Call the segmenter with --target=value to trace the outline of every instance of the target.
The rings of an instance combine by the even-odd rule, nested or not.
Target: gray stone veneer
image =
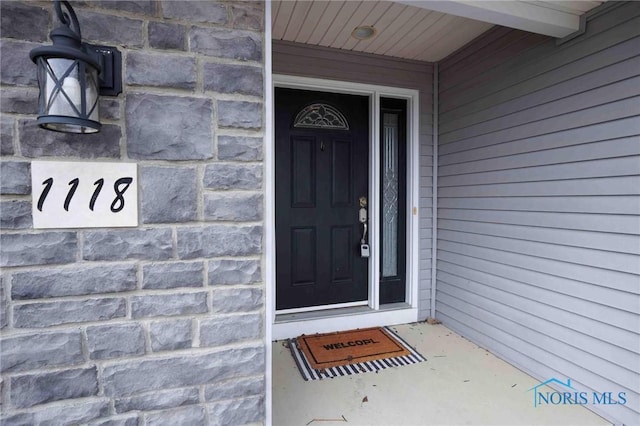
[[[132,425],[219,425],[265,423],[265,337],[263,136],[264,110],[264,5],[260,2],[239,2],[143,0],[139,1],[73,1],[86,42],[117,46],[123,55],[123,94],[100,98],[102,132],[95,135],[71,135],[44,131],[35,124],[38,98],[36,68],[27,55],[32,48],[51,43],[47,35],[58,23],[50,1],[0,1],[2,62],[0,72],[1,125],[0,198],[0,330],[0,393],[3,425],[49,424]],[[138,163],[139,227],[33,230],[30,168],[32,160],[59,161],[126,162]]]

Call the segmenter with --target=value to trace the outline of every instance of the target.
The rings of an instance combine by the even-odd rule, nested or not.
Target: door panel
[[[315,151],[316,141],[314,137],[291,137],[292,168],[291,179],[292,202],[291,207],[315,207],[316,171],[316,164]]]
[[[316,280],[315,260],[316,256],[316,233],[314,228],[293,228],[291,233],[292,257],[292,285],[296,286],[303,285],[314,285]]]
[[[351,265],[352,255],[349,249],[351,246],[353,239],[352,226],[337,226],[332,228],[332,245],[331,249],[332,255],[332,274],[331,283],[347,282],[345,281],[351,282],[353,279],[352,269]]]
[[[351,189],[352,191],[351,172],[351,146],[352,142],[349,140],[333,140],[331,145],[332,149],[331,185],[332,191],[332,207],[348,207],[352,205],[352,198]]]
[[[361,301],[368,299],[368,259],[360,257],[360,242],[362,226],[358,219],[358,197],[368,195],[369,97],[277,88],[275,92],[276,114],[275,132],[276,138],[276,308],[280,310]]]

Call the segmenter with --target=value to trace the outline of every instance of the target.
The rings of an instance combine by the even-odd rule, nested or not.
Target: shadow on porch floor
[[[302,378],[289,351],[280,340],[273,343],[273,425],[319,426],[388,425],[519,425],[609,425],[604,419],[582,406],[573,405],[533,406],[533,394],[527,391],[540,382],[441,325],[418,323],[391,327],[427,358],[427,362],[370,373],[306,382]]]

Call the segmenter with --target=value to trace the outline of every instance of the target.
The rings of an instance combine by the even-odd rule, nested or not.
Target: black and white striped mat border
[[[302,375],[305,381],[346,376],[369,372],[374,372],[393,367],[397,367],[427,361],[424,357],[388,327],[384,327],[391,337],[397,340],[398,343],[409,351],[410,355],[388,358],[384,359],[351,364],[343,366],[321,369],[312,368],[308,362],[303,352],[299,349],[295,338],[288,340],[288,344],[296,364]]]

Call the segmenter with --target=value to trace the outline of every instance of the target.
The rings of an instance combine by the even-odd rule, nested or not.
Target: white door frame
[[[275,106],[273,95],[266,109],[269,132],[266,136],[265,158],[266,204],[266,284],[267,288],[266,317],[271,326],[271,339],[280,339],[294,337],[302,334],[335,331],[345,328],[345,317],[348,316],[348,328],[356,328],[413,322],[418,320],[418,285],[419,231],[418,205],[419,199],[419,142],[418,138],[419,94],[417,90],[313,78],[272,74],[272,88],[280,87],[369,96],[370,131],[369,180],[369,207],[370,222],[369,243],[371,247],[371,260],[369,264],[369,296],[367,309],[349,308],[325,310],[310,309],[296,316],[297,311],[276,311],[275,303],[275,132],[273,123]],[[407,129],[408,155],[407,160],[407,298],[405,303],[380,306],[378,292],[380,256],[378,240],[380,201],[379,152],[380,140],[379,121],[381,97],[406,99],[408,104],[407,113],[408,122]]]

